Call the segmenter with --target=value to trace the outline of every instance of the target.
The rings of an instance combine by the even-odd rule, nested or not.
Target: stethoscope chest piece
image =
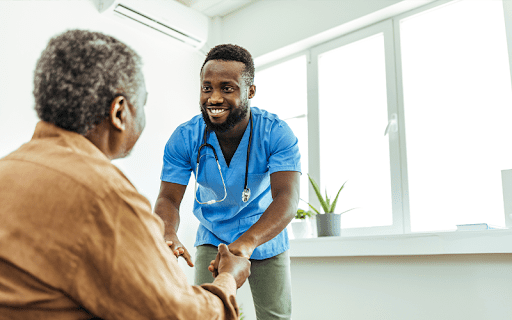
[[[249,200],[251,193],[250,189],[249,188],[245,188],[242,194],[242,200],[243,202],[247,202]]]

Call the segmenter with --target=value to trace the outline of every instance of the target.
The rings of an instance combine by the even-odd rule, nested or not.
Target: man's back
[[[80,135],[63,130],[41,121],[37,128],[34,139],[0,161],[0,245],[0,309],[8,304],[10,318],[18,318],[12,306],[23,308],[19,317],[30,319],[76,319],[91,316],[75,301],[89,284],[77,289],[80,280],[77,274],[77,267],[84,262],[84,254],[91,251],[86,244],[95,233],[103,234],[95,240],[103,242],[91,245],[105,248],[103,252],[98,251],[97,255],[105,258],[114,253],[108,240],[115,241],[116,221],[108,221],[115,218],[115,212],[104,207],[106,199],[115,200],[110,193],[125,194],[132,207],[140,207],[143,211],[150,212],[150,205],[142,196],[136,197],[136,190],[97,148]],[[98,280],[106,275],[98,274]],[[113,213],[109,218],[107,212]]]
[[[126,278],[135,277],[144,271],[144,265],[135,254],[155,247],[154,234],[161,234],[161,222],[151,214],[149,202],[141,196],[119,170],[93,145],[80,135],[40,122],[37,127],[34,139],[0,161],[0,265],[0,318],[7,314],[9,319],[83,319],[91,316],[85,308],[117,314],[122,305],[107,305],[114,290],[122,290]],[[144,295],[144,287],[141,283],[139,292],[132,292],[134,308],[141,310],[152,306],[141,306],[136,296]],[[172,270],[179,284],[186,286],[185,278],[178,268]],[[151,252],[162,261],[167,249],[161,240],[160,252]],[[119,252],[120,245],[128,250]],[[164,262],[165,266],[172,268],[170,264]]]

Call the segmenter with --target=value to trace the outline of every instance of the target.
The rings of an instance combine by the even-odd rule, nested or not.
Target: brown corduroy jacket
[[[235,299],[236,285],[234,278],[228,274],[218,275],[226,278],[222,286],[215,284],[191,287],[175,258],[163,239],[163,224],[160,218],[152,213],[149,201],[139,193],[118,168],[114,166],[104,154],[82,135],[67,131],[45,122],[39,122],[31,141],[0,160],[0,319],[87,319],[95,317],[106,319],[237,319],[238,307]]]

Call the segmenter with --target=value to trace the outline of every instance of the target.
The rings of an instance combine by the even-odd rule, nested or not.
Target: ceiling
[[[210,17],[220,16],[222,17],[251,4],[259,0],[169,0],[172,1],[177,1],[181,3]]]

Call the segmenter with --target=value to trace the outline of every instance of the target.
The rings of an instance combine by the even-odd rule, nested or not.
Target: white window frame
[[[505,26],[506,32],[508,52],[510,72],[512,78],[512,2],[510,1],[503,0]],[[512,203],[512,197],[506,198],[506,195],[504,194],[505,210],[505,223],[507,228],[512,228],[512,206],[509,204]],[[509,191],[508,186],[509,181],[503,181],[503,188],[505,193],[505,190]],[[502,180],[505,174],[502,171]]]
[[[311,48],[311,61],[308,65],[307,79],[308,87],[308,132],[320,132],[319,116],[318,57],[323,53],[349,44],[380,33],[384,34],[384,46],[386,77],[388,121],[392,120],[393,114],[398,114],[397,103],[397,95],[395,75],[395,61],[393,51],[393,23],[389,19],[364,28],[317,46]],[[393,179],[393,177],[400,177],[400,157],[398,132],[390,131],[388,135],[389,141],[391,184],[392,194],[388,195],[392,198],[392,225],[384,226],[353,228],[342,229],[343,236],[379,235],[388,234],[398,234],[404,232],[404,218],[402,204],[402,196],[403,192],[400,179]],[[309,173],[316,177],[321,177],[320,172],[320,135],[310,136],[308,138],[309,158]],[[319,205],[314,191],[310,185],[309,193],[310,201],[315,205]],[[388,123],[382,123],[383,135]],[[316,182],[322,184],[320,178]]]
[[[453,2],[466,0],[438,0],[394,16],[343,35],[305,50],[258,67],[257,72],[301,55],[307,54],[307,74],[308,106],[307,112],[308,132],[319,132],[318,55],[322,53],[381,32],[384,33],[387,95],[388,103],[388,119],[392,120],[393,114],[397,114],[398,124],[398,132],[389,134],[391,185],[391,189],[394,194],[392,206],[393,223],[391,226],[342,229],[342,237],[299,239],[292,240],[291,257],[316,256],[335,256],[376,255],[415,254],[457,254],[480,253],[512,253],[512,243],[507,240],[512,239],[512,229],[471,232],[457,232],[449,231],[443,232],[411,233],[411,225],[409,201],[403,90],[400,43],[400,20],[408,17]],[[308,136],[309,160],[308,173],[320,178],[320,163],[319,134]],[[509,55],[510,73],[512,79],[512,1],[503,0],[505,24]],[[333,244],[347,241],[349,236],[355,247],[351,249],[339,249],[337,253],[329,249],[319,251],[319,243]],[[370,247],[375,241],[384,242],[388,249],[381,251]],[[506,212],[505,216],[506,226],[512,228],[512,212]],[[312,204],[318,205],[314,191],[309,185],[309,196]],[[404,248],[404,243],[413,244],[420,239],[427,239],[421,246],[408,245]],[[458,242],[448,248],[442,243],[443,239]],[[300,250],[293,250],[294,244],[300,245]],[[436,243],[433,249],[428,247]],[[310,246],[311,250],[304,249]]]
[[[255,74],[257,73],[286,62],[302,56],[305,56],[306,63],[309,64],[310,58],[310,54],[309,50],[303,50],[290,55],[273,61],[263,65],[255,67]],[[306,121],[308,121],[308,110],[306,110],[305,113],[297,115],[293,117],[285,119],[281,118],[281,115],[277,114],[281,119],[285,121],[291,119],[306,118]],[[256,95],[258,91],[258,81],[257,76],[255,80],[256,90]],[[305,206],[302,200],[299,203],[299,208],[304,208]],[[306,174],[306,169],[303,165],[301,169],[302,170],[302,174]],[[307,200],[311,199],[311,193],[308,192],[308,199]],[[304,158],[304,154],[301,154],[301,157]],[[308,141],[309,139],[309,133],[308,135]],[[308,158],[310,153],[308,152]],[[266,110],[271,112],[271,110]]]
[[[390,19],[393,24],[394,47],[393,51],[395,60],[395,73],[398,121],[398,128],[400,156],[400,167],[402,192],[401,196],[402,200],[403,228],[403,233],[407,234],[411,233],[411,224],[409,191],[407,162],[406,133],[405,126],[403,85],[402,68],[400,34],[400,20],[437,7],[459,0],[440,0],[420,7],[395,16]]]

